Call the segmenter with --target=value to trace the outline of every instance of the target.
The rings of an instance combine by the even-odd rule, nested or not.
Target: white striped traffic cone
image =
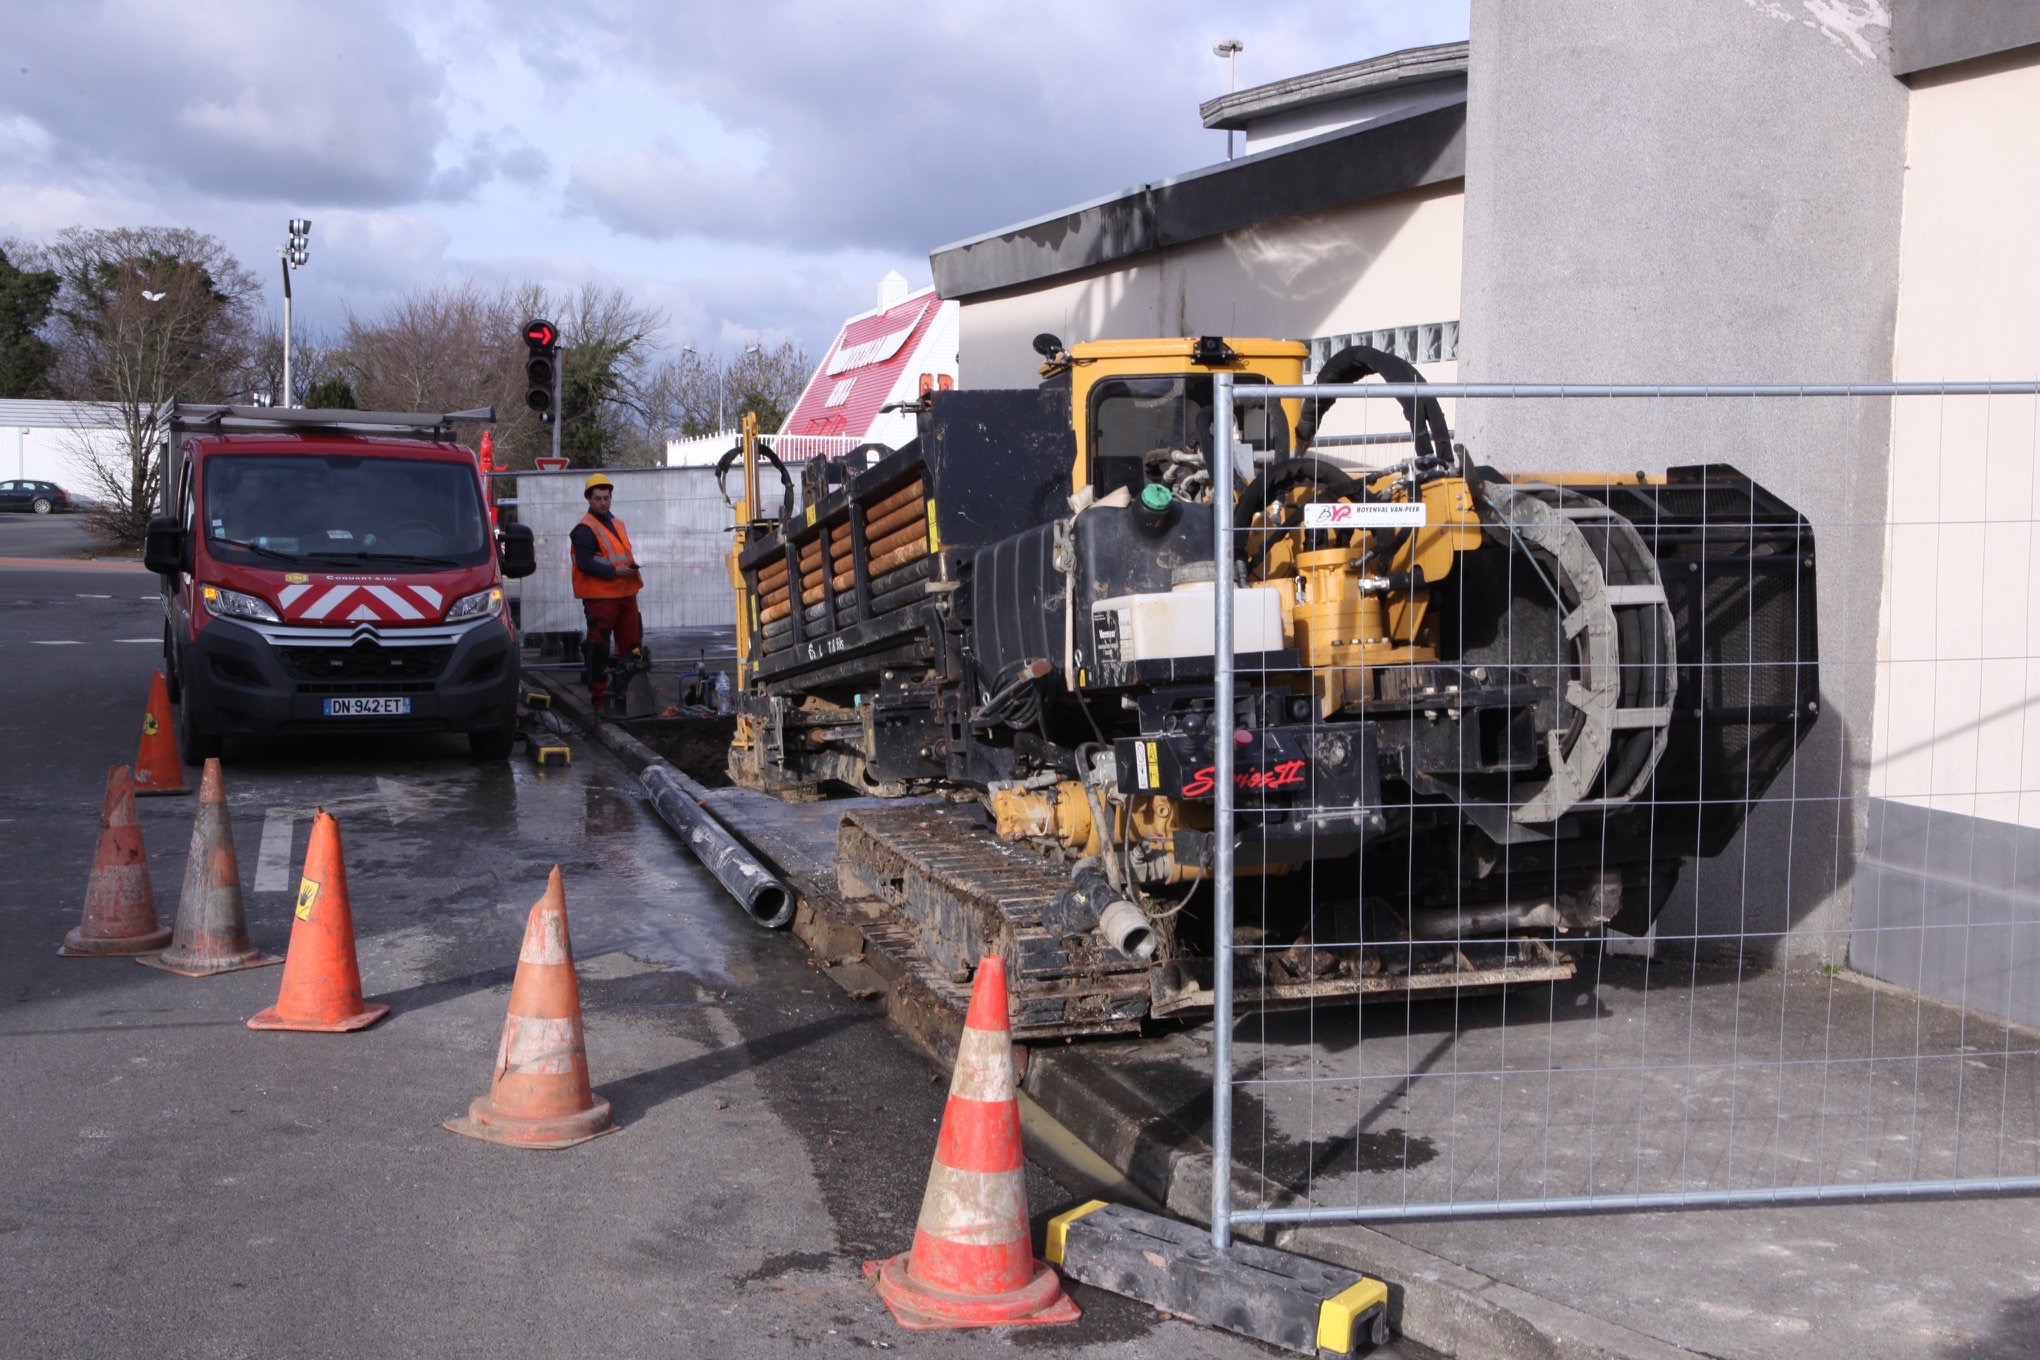
[[[472,1102],[468,1115],[444,1122],[447,1129],[472,1137],[514,1146],[553,1149],[572,1146],[614,1130],[609,1102],[592,1094],[560,870],[554,865],[546,891],[528,917],[490,1092]]]
[[[1055,1271],[1032,1256],[1021,1133],[1013,1067],[1003,958],[993,954],[981,960],[958,1051],[950,1091],[912,1249],[885,1262],[865,1262],[865,1272],[877,1278],[877,1291],[901,1326],[914,1330],[1076,1321],[1081,1311],[1063,1292]]]

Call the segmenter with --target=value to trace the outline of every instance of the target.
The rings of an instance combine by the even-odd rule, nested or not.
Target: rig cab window
[[[1107,379],[1096,384],[1090,397],[1091,486],[1099,498],[1121,488],[1136,491],[1150,479],[1149,459],[1156,451],[1179,450],[1208,458],[1212,443],[1212,379],[1205,374]],[[1235,403],[1236,458],[1242,476],[1250,475],[1255,455],[1284,454],[1289,446],[1287,423],[1278,402]],[[1265,376],[1244,372],[1234,379],[1238,385],[1266,383]]]

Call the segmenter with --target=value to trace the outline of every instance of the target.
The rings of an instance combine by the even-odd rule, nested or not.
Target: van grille
[[[440,676],[454,651],[453,645],[386,648],[368,640],[345,648],[309,647],[285,647],[277,649],[283,663],[299,680],[319,682],[364,681],[384,683],[403,680],[429,681]],[[312,690],[300,685],[301,692],[363,692],[354,687]]]

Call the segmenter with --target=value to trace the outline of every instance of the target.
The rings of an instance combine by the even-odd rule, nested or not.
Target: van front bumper
[[[255,737],[294,733],[418,730],[465,732],[497,730],[513,726],[520,664],[517,637],[504,617],[414,630],[310,629],[214,619],[181,651],[179,665],[184,700],[199,728],[213,735]],[[408,714],[327,717],[327,699],[337,697],[401,697],[408,700]]]

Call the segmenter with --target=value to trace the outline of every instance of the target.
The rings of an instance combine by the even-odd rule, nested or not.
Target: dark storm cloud
[[[1222,158],[1224,141],[1198,121],[1197,102],[1224,91],[1225,69],[1209,45],[1238,26],[1249,41],[1243,85],[1464,34],[1463,6],[1408,6],[1399,13],[1347,3],[1300,3],[1274,8],[1135,0],[1117,5],[1056,0],[1022,6],[927,2],[868,8],[794,0],[721,8],[713,25],[658,0],[606,0],[599,20],[575,23],[580,65],[629,70],[683,102],[700,104],[731,130],[761,138],[766,158],[756,170],[724,167],[660,138],[658,129],[619,129],[615,145],[587,150],[570,169],[569,201],[616,230],[648,237],[702,235],[805,248],[852,246],[915,252]]]
[[[0,80],[0,113],[25,117],[47,134],[52,165],[139,172],[160,185],[179,185],[228,199],[297,199],[355,206],[380,206],[414,201],[435,192],[435,151],[445,132],[442,73],[423,58],[411,36],[374,5],[291,3],[197,5],[166,0],[88,0],[64,4],[12,3],[5,26],[6,80]]]

